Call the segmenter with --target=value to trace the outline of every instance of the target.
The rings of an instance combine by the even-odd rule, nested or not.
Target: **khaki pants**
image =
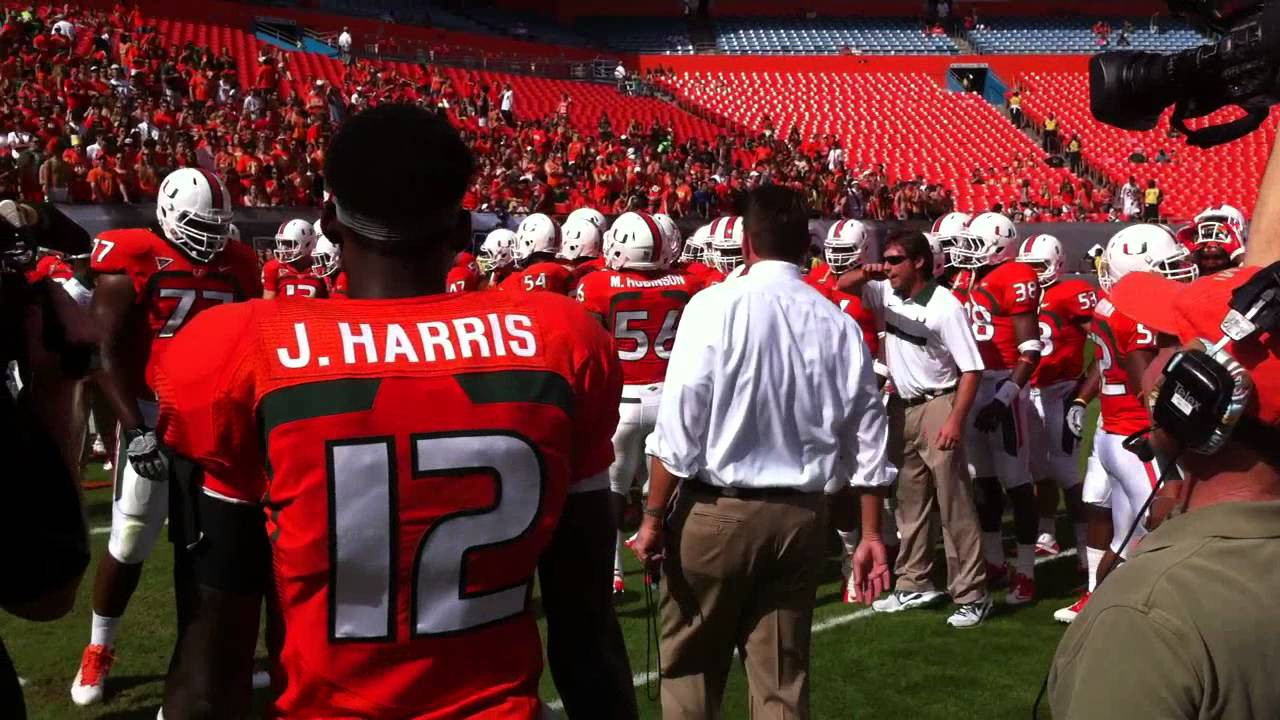
[[[932,591],[933,552],[930,528],[931,512],[936,508],[940,513],[948,570],[948,592],[957,604],[976,602],[987,595],[986,578],[980,549],[980,532],[972,486],[962,443],[952,451],[941,451],[936,446],[936,436],[952,411],[955,392],[910,407],[896,397],[889,402],[889,458],[899,469],[896,488],[896,515],[901,542],[895,570],[897,577],[896,589],[909,592]]]
[[[720,719],[722,698],[735,647],[743,659],[750,689],[751,718],[774,720],[804,719],[809,716],[808,668],[812,616],[826,530],[827,501],[821,493],[749,499],[712,496],[687,481],[676,503],[669,532],[660,603],[663,720]]]

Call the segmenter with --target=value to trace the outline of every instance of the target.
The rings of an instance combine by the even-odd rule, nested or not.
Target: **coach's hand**
[[[665,546],[663,525],[661,519],[646,515],[643,520],[635,539],[630,546],[650,577],[657,577],[664,555]]]
[[[864,534],[851,558],[851,574],[846,584],[843,594],[843,602],[869,605],[891,587],[891,572],[889,567],[887,550],[880,538]]]
[[[159,444],[154,430],[144,427],[139,427],[124,431],[123,436],[126,443],[126,452],[128,460],[134,471],[140,476],[152,481],[163,481],[167,479],[168,461],[160,451]]]
[[[956,448],[962,442],[964,427],[964,418],[960,417],[949,417],[940,429],[938,433],[935,445],[940,451],[950,451]]]

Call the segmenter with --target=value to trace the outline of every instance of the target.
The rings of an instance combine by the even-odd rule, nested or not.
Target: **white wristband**
[[[1040,353],[1043,349],[1043,343],[1038,339],[1033,339],[1022,342],[1018,346],[1019,353],[1028,353],[1033,352]]]
[[[1013,398],[1017,396],[1021,389],[1016,383],[1011,380],[1006,380],[998,386],[994,398],[1006,406],[1011,405]]]
[[[873,360],[873,372],[878,376],[887,378],[889,374],[888,366],[878,360]]]

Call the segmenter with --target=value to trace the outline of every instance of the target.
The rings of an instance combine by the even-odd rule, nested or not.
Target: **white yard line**
[[[840,626],[867,618],[877,614],[872,608],[864,608],[851,613],[831,617],[814,624],[812,628],[812,634],[818,634]],[[1077,553],[1076,548],[1069,548],[1054,556],[1037,558],[1035,562],[1036,566],[1070,557],[1074,557]],[[642,672],[633,675],[633,687],[639,687],[646,682],[656,678],[656,672]],[[563,709],[563,702],[558,698],[546,704],[553,711],[559,711]]]

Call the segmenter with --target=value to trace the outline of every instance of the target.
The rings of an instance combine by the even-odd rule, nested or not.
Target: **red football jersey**
[[[56,281],[65,281],[74,277],[74,272],[71,266],[55,255],[46,255],[38,260],[34,269],[26,274],[26,278],[29,283],[35,283],[45,279]]]
[[[1122,364],[1122,359],[1135,350],[1156,350],[1156,333],[1116,310],[1107,297],[1098,300],[1090,330],[1090,338],[1096,345],[1096,357],[1102,371],[1101,400],[1101,414],[1104,430],[1109,433],[1127,435],[1141,431],[1151,425],[1150,416],[1139,400],[1140,388],[1129,383],[1128,374]]]
[[[336,274],[326,278],[326,285],[329,297],[347,297],[348,293],[347,284],[347,276],[345,271],[340,271]]]
[[[700,280],[680,273],[605,270],[587,275],[577,289],[577,297],[592,314],[598,317],[615,340],[618,356],[622,363],[624,383],[628,385],[646,385],[663,381],[681,314],[689,300],[700,288]]]
[[[706,271],[698,277],[701,284],[701,290],[724,282],[726,278],[726,274],[721,272],[716,268],[712,267],[708,267]]]
[[[1017,348],[1019,343],[1014,332],[1012,316],[1024,313],[1037,313],[1041,294],[1036,273],[1029,265],[1015,262],[1002,262],[982,276],[972,275],[957,278],[955,294],[965,305],[970,317],[972,329],[985,367],[990,370],[1013,369],[1020,354]]]
[[[508,291],[523,291],[527,292],[544,291],[565,295],[569,292],[570,271],[562,265],[555,262],[546,261],[535,263],[524,269],[516,271],[501,282],[501,289]]]
[[[204,310],[219,305],[260,296],[258,262],[255,252],[244,244],[232,242],[209,263],[197,263],[173,244],[148,229],[123,229],[103,232],[95,238],[90,267],[97,274],[124,274],[130,278],[135,295],[133,316],[124,331],[127,337],[120,345],[136,354],[127,360],[131,390],[139,397],[151,397],[149,378],[155,365],[179,329]]]
[[[206,314],[184,332],[156,375],[162,410],[158,426],[166,444],[205,468],[205,492],[272,508],[263,518],[272,539],[274,586],[285,622],[278,668],[285,681],[271,713],[281,717],[533,720],[539,716],[538,684],[543,656],[531,597],[534,570],[555,529],[570,491],[594,489],[613,460],[612,435],[617,424],[622,375],[609,337],[574,301],[548,293],[483,295],[468,293],[389,300],[338,299],[324,303],[245,303]]]
[[[862,335],[873,358],[879,354],[879,340],[875,317],[863,304],[860,296],[843,292],[836,287],[838,277],[824,264],[822,273],[816,275],[812,272],[804,277],[805,281],[834,303],[857,322],[862,331]]]
[[[1084,370],[1084,349],[1088,326],[1097,302],[1097,289],[1086,281],[1078,279],[1066,279],[1055,283],[1044,289],[1041,300],[1039,320],[1040,337],[1043,347],[1040,361],[1030,380],[1032,387],[1043,387],[1064,381],[1078,379]]]
[[[571,293],[576,291],[576,289],[586,275],[598,271],[606,269],[603,257],[597,257],[588,259],[570,268],[570,275],[569,284]]]
[[[315,275],[308,263],[301,267],[272,258],[262,267],[262,290],[274,292],[276,298],[324,298],[328,296],[328,287],[322,278]]]
[[[478,288],[480,277],[476,269],[469,265],[455,265],[448,273],[446,281],[446,291],[452,293],[471,292]]]

